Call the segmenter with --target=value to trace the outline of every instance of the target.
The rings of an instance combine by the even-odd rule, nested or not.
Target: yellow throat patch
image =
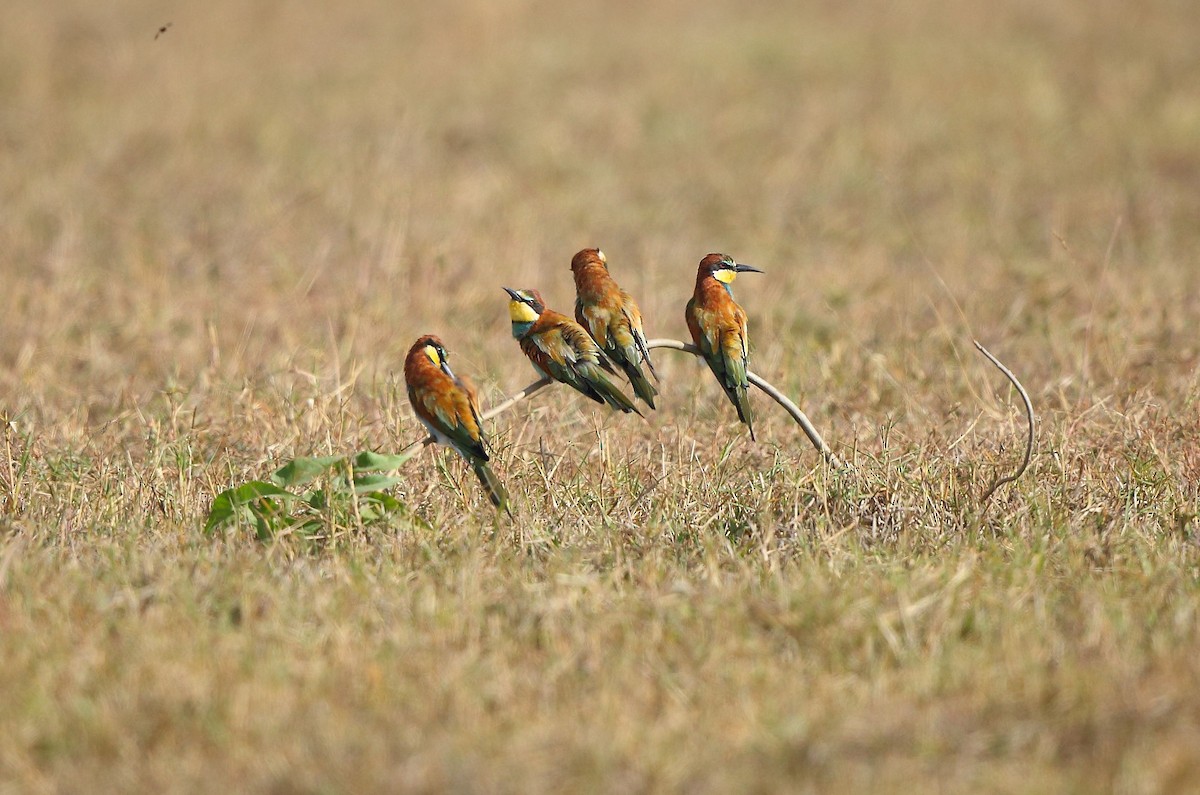
[[[527,304],[523,302],[514,300],[510,300],[509,305],[509,309],[511,321],[517,323],[532,323],[538,319],[538,314]]]
[[[432,345],[428,345],[423,349],[426,355],[435,366],[441,366],[441,358],[436,348]]]
[[[737,274],[735,270],[731,269],[722,269],[714,272],[713,277],[719,281],[726,284],[732,283],[736,277]]]

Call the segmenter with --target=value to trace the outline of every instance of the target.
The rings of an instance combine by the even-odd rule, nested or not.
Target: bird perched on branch
[[[509,494],[490,467],[476,392],[470,381],[455,375],[448,363],[448,354],[441,340],[432,334],[419,337],[410,349],[405,360],[404,373],[410,402],[417,417],[439,444],[450,446],[460,454],[472,468],[494,506],[507,509]]]
[[[748,426],[753,441],[755,439],[748,397],[748,339],[746,313],[732,298],[731,285],[738,273],[747,272],[763,273],[758,268],[736,263],[728,254],[710,253],[699,262],[693,297],[686,306],[685,317],[693,340],[737,411],[739,419]]]
[[[516,290],[504,287],[510,298],[509,307],[513,336],[519,341],[521,349],[541,375],[569,385],[596,402],[605,403],[617,410],[641,414],[633,403],[604,373],[616,373],[607,357],[580,325],[566,316],[546,308],[540,293],[535,290]]]
[[[650,359],[640,311],[632,297],[618,286],[610,274],[604,253],[597,248],[582,249],[573,257],[571,265],[577,293],[575,308],[575,318],[611,360],[623,369],[637,396],[651,408],[655,409],[654,398],[659,392],[645,376],[640,365],[644,363],[657,381],[657,374]]]

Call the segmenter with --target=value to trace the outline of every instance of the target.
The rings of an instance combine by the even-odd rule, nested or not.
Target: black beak
[[[740,263],[735,265],[735,271],[740,273],[745,272],[764,273],[764,271],[754,267]]]
[[[513,300],[524,303],[523,297],[511,288],[504,287],[504,289]]]

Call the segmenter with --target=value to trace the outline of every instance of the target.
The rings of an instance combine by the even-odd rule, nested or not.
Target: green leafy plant
[[[205,523],[205,532],[209,534],[230,525],[254,526],[257,539],[267,540],[288,529],[306,536],[316,536],[333,523],[373,523],[402,509],[405,505],[385,491],[402,479],[391,473],[405,463],[416,451],[396,455],[362,452],[352,456],[305,457],[293,459],[277,470],[268,480],[248,482],[221,492],[214,500]]]

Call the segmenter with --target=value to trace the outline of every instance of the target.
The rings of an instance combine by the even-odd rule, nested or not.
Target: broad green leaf
[[[296,486],[305,484],[318,477],[345,458],[340,456],[325,456],[323,457],[305,457],[293,459],[274,473],[271,478],[272,482],[280,486]]]
[[[397,476],[390,476],[379,474],[370,474],[354,478],[354,483],[355,493],[360,495],[371,492],[376,492],[394,485],[403,479]]]
[[[295,495],[272,483],[261,481],[252,481],[237,487],[221,492],[214,500],[205,524],[204,532],[211,533],[217,528],[234,520],[240,515],[247,519],[246,512],[252,510],[254,521],[258,522],[259,511],[254,511],[250,503],[270,497],[276,497],[282,500],[297,499]]]
[[[323,521],[319,519],[311,519],[297,526],[300,534],[310,538],[319,534],[323,531],[324,527]]]
[[[298,499],[298,496],[271,482],[259,481],[251,481],[233,490],[233,498],[235,503],[239,505],[245,505],[257,499],[265,497],[276,497],[282,500]]]
[[[257,511],[253,511],[256,530],[256,539],[260,541],[264,541],[268,540],[274,535],[275,529],[273,521],[271,521],[271,517]]]
[[[247,507],[253,514],[257,530],[256,536],[260,540],[266,540],[275,535],[282,529],[292,524],[294,520],[286,511],[286,504],[292,500],[278,501],[266,497],[262,497],[251,502]]]
[[[213,502],[204,527],[204,532],[209,535],[219,527],[233,520],[237,508],[233,501],[233,489],[228,489],[217,495]]]
[[[374,492],[369,494],[363,495],[363,501],[378,503],[384,510],[389,512],[403,509],[405,504],[393,496],[384,492]]]
[[[361,496],[359,512],[364,522],[370,522],[378,520],[388,514],[402,509],[404,505],[394,497],[383,492],[374,492]]]
[[[367,451],[359,453],[354,459],[353,464],[354,472],[386,471],[398,469],[418,451],[414,450],[405,453],[390,455]]]

